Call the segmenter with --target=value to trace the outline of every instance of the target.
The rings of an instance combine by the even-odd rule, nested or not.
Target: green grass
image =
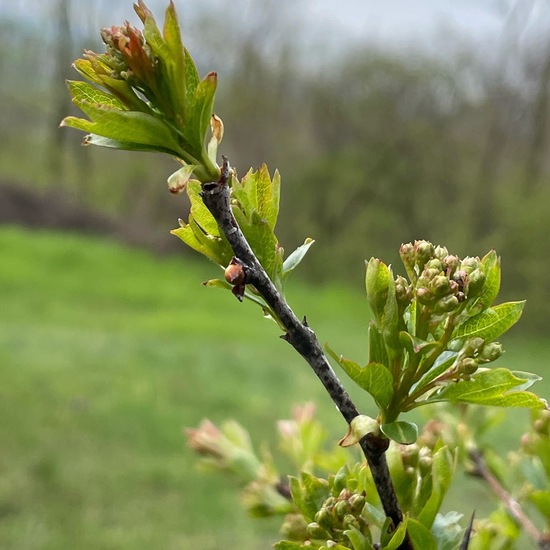
[[[319,405],[319,414],[335,440],[344,433],[344,424],[307,366],[278,336],[280,331],[250,304],[240,304],[228,293],[202,287],[199,282],[219,274],[213,264],[192,262],[187,257],[162,259],[106,240],[4,227],[0,232],[0,548],[8,550],[210,549],[241,550],[267,548],[277,539],[278,522],[249,520],[240,508],[233,483],[220,475],[204,475],[196,470],[196,459],[183,443],[182,428],[195,425],[206,416],[217,422],[231,416],[250,429],[255,440],[274,440],[274,421],[288,416],[292,404],[313,398]],[[305,314],[322,341],[329,340],[334,349],[360,360],[365,357],[367,316],[359,275],[357,289],[315,288],[290,284],[290,300],[299,315]],[[509,345],[514,368],[542,372],[541,358],[549,356],[547,343],[516,341]],[[520,414],[501,434],[510,443],[520,431]],[[352,390],[361,409],[368,410],[371,402]]]

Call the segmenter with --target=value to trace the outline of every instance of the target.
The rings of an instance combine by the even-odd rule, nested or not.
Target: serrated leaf
[[[395,422],[382,424],[379,429],[390,439],[401,444],[408,445],[416,442],[418,435],[418,428],[415,423],[406,421],[397,421]]]
[[[421,378],[417,384],[414,385],[410,390],[416,392],[427,385],[450,368],[455,363],[458,352],[446,350],[439,355],[431,369]],[[422,363],[419,368],[422,369]]]
[[[207,233],[217,236],[222,236],[217,222],[205,205],[200,194],[201,192],[201,183],[196,180],[190,180],[187,185],[187,194],[191,203],[190,212],[192,216]]]
[[[286,259],[283,264],[283,277],[285,277],[297,267],[305,256],[311,246],[315,241],[310,238],[306,238],[304,244],[300,246],[289,255]]]
[[[233,206],[233,213],[236,220],[260,263],[272,280],[276,276],[280,276],[282,269],[282,260],[278,251],[278,241],[272,230],[264,220],[253,214],[250,219],[239,207]]]
[[[499,368],[488,370],[481,370],[474,374],[469,381],[461,381],[444,387],[429,397],[425,402],[449,401],[495,406],[537,408],[546,408],[547,402],[530,392],[515,390],[526,383],[525,379],[517,378],[509,369]]]
[[[122,150],[141,152],[158,152],[167,154],[174,156],[176,153],[170,149],[159,146],[151,146],[146,144],[142,144],[130,142],[125,142],[112,139],[94,134],[88,134],[85,138],[83,145],[91,145]],[[89,121],[82,119],[78,119],[74,117],[66,117],[63,122],[63,126],[68,126],[86,131],[89,131],[88,127],[80,124],[82,122],[89,123]],[[65,121],[72,118],[74,123],[69,122],[65,125]]]
[[[127,81],[114,78],[107,75],[101,75],[98,83],[110,91],[113,95],[117,97],[130,109],[152,114],[152,112],[146,102],[141,99]]]
[[[191,206],[188,223],[180,222],[181,227],[170,232],[176,236],[192,248],[223,267],[227,266],[233,255],[231,247],[225,237],[221,233],[217,223],[204,204],[200,195],[201,186],[199,181],[194,180],[190,180],[187,185],[187,193],[191,202]]]
[[[109,93],[99,89],[86,82],[80,81],[67,81],[70,93],[73,99],[73,103],[78,106],[82,103],[90,103],[99,106],[103,106],[124,111],[128,110],[127,106],[120,100]]]
[[[495,250],[492,250],[484,256],[481,261],[486,278],[480,294],[476,302],[483,309],[490,307],[496,298],[500,289],[501,277],[500,259],[497,255]]]
[[[210,124],[213,109],[215,94],[217,86],[217,77],[216,73],[210,73],[200,81],[195,91],[192,103],[189,104],[186,116],[185,124],[182,129],[183,134],[189,142],[193,144],[195,155],[200,156],[205,152],[205,140]]]
[[[171,2],[165,11],[165,18],[163,30],[163,36],[166,47],[169,54],[163,57],[166,72],[168,77],[167,81],[170,86],[170,94],[172,98],[173,105],[177,106],[184,107],[186,103],[186,81],[184,52],[178,20],[175,10],[174,4]]]
[[[426,528],[423,524],[413,518],[409,518],[407,524],[407,531],[414,548],[425,550],[437,550],[438,546],[436,541],[430,530]]]
[[[271,179],[267,166],[264,163],[256,172],[251,170],[243,177],[241,182],[235,181],[233,187],[233,195],[241,204],[243,210],[247,217],[251,218],[254,212],[270,226],[271,230],[275,228],[279,210],[280,192],[280,176],[277,170]]]
[[[280,185],[279,174],[275,173],[273,179],[271,179],[267,168],[264,164],[257,172],[250,171],[240,183],[235,178],[232,182],[232,198],[234,199],[233,212],[237,221],[258,259],[268,274],[280,289],[283,271],[282,251],[273,230],[278,216]]]
[[[312,522],[315,515],[325,501],[330,495],[330,489],[327,481],[316,477],[306,472],[300,472],[300,479],[289,475],[290,489],[293,503],[294,502],[302,514]]]
[[[386,348],[382,335],[375,322],[371,321],[369,324],[368,335],[369,333],[369,362],[378,363],[385,365],[389,364]]]
[[[378,259],[372,257],[367,264],[366,277],[366,285],[367,297],[378,327],[388,348],[388,353],[392,352],[395,353],[401,348],[398,338],[398,309],[395,291],[395,284],[392,273],[389,267]]]
[[[228,252],[222,240],[213,236],[205,234],[195,222],[191,219],[191,223],[183,225],[182,227],[172,230],[171,233],[179,238],[190,247],[208,258],[217,264],[223,266],[228,264],[232,256],[230,251]]]
[[[353,550],[372,550],[372,540],[370,535],[370,531],[366,530],[366,534],[361,533],[357,528],[353,527],[343,532],[345,536],[346,535],[352,545]]]
[[[468,319],[455,330],[452,337],[454,339],[459,339],[477,337],[482,338],[486,341],[491,341],[497,338],[504,333],[518,321],[526,301],[519,301],[517,302],[507,302],[485,310],[477,315]]]
[[[405,538],[407,527],[408,522],[408,518],[404,518],[404,519],[394,531],[390,533],[384,532],[381,537],[381,550],[397,550]]]
[[[131,138],[131,143],[139,144],[151,150],[171,151],[173,155],[183,158],[186,156],[169,128],[158,119],[153,116],[141,112],[131,111],[122,111],[118,109],[98,105],[85,101],[78,101],[78,106],[91,120],[74,117],[67,117],[62,121],[62,125],[71,127],[127,144]]]
[[[353,381],[370,394],[381,409],[385,409],[390,403],[393,396],[393,377],[385,365],[378,363],[369,363],[365,367],[361,367],[354,362],[337,355],[326,343],[325,349]]]

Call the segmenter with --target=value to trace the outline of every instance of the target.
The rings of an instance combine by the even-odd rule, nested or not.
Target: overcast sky
[[[267,3],[274,2],[278,10],[285,10],[285,18],[290,22],[300,21],[299,30],[302,42],[320,38],[337,47],[359,41],[373,42],[384,48],[405,50],[415,48],[436,52],[454,47],[459,43],[468,44],[490,51],[491,45],[500,36],[505,25],[520,28],[523,35],[535,35],[548,36],[550,27],[550,2],[546,0],[174,0],[180,16],[185,21],[185,14],[195,14],[201,10],[224,17],[226,13],[230,20],[242,21],[243,26],[252,13],[261,13]],[[118,23],[127,18],[136,23],[137,18],[133,15],[132,0],[71,0],[71,8],[78,13],[93,12],[99,26]],[[10,14],[36,14],[39,18],[45,15],[54,3],[47,0],[0,0],[0,17]],[[145,0],[161,21],[162,11],[169,0]]]

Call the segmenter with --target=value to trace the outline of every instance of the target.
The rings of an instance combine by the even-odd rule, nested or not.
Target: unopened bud
[[[454,273],[454,272],[458,267],[460,264],[460,260],[457,256],[453,255],[446,255],[442,260],[443,269],[447,271],[450,274]]]
[[[451,287],[449,279],[443,275],[438,275],[433,278],[431,282],[430,289],[437,298],[440,298],[447,295],[451,293]]]
[[[477,257],[467,257],[462,260],[460,268],[468,273],[470,273],[476,269],[479,268],[480,264],[481,263],[479,258]]]
[[[428,474],[432,467],[433,461],[431,454],[425,454],[421,453],[420,458],[419,456],[418,468],[422,475],[424,475]]]
[[[351,514],[348,514],[344,516],[342,524],[344,529],[356,528],[357,530],[359,527],[359,523],[355,517]]]
[[[307,537],[310,539],[321,540],[325,540],[329,537],[329,533],[324,529],[316,522],[312,522],[307,525],[306,530]]]
[[[485,342],[483,338],[478,337],[474,337],[466,341],[462,350],[462,355],[466,357],[472,357],[480,351],[483,347]]]
[[[439,272],[441,272],[443,268],[443,265],[440,259],[436,258],[432,258],[425,264],[425,268],[431,269],[435,269]]]
[[[413,262],[414,264],[414,247],[411,242],[406,244],[402,244],[400,248],[400,254],[401,258],[404,263],[409,262]]]
[[[483,347],[479,356],[478,359],[481,362],[486,363],[494,361],[500,357],[503,353],[503,349],[501,344],[497,342],[491,342]]]
[[[438,300],[434,307],[434,312],[439,313],[448,313],[455,310],[458,306],[460,302],[457,296],[453,295],[448,295]]]
[[[422,269],[425,264],[433,257],[434,253],[434,248],[433,244],[427,241],[416,241],[414,247],[416,251],[416,262],[418,266]]]
[[[425,305],[427,305],[433,302],[434,298],[433,294],[430,292],[428,288],[424,287],[421,287],[416,290],[416,295],[419,302]]]
[[[448,249],[445,247],[439,245],[435,247],[434,253],[435,257],[441,260],[446,257],[448,256]]]
[[[458,291],[466,293],[468,288],[469,280],[469,275],[465,270],[459,269],[453,275],[453,280],[457,283],[458,287]]]
[[[354,494],[349,498],[349,503],[351,510],[351,514],[357,515],[361,513],[364,507],[366,502],[366,498],[364,494]]]
[[[470,274],[469,278],[468,291],[467,293],[469,298],[473,298],[478,296],[481,292],[483,288],[486,278],[486,276],[482,269],[474,269]]]
[[[329,531],[331,530],[333,521],[332,522],[332,517],[328,509],[324,505],[315,515],[314,519],[315,521],[315,525],[319,526]]]
[[[401,304],[408,304],[411,298],[410,293],[410,288],[405,278],[399,275],[395,280],[395,293],[397,301]]]
[[[477,371],[478,367],[478,362],[474,359],[470,357],[466,357],[459,362],[457,367],[457,371],[462,374],[469,375],[473,374]]]
[[[418,463],[419,453],[420,448],[418,444],[415,443],[410,445],[400,445],[400,452],[402,459],[403,464],[406,466],[411,466],[415,467]]]
[[[335,506],[335,511],[337,516],[341,518],[347,514],[351,511],[350,508],[349,504],[347,500],[339,500]]]

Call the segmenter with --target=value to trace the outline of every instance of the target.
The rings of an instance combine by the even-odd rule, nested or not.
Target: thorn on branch
[[[464,533],[464,535],[459,550],[468,550],[469,545],[472,533],[473,533],[473,525],[475,514],[475,509],[472,513],[469,524]]]
[[[303,318],[302,325],[303,323],[304,327],[309,328],[308,321],[307,323],[307,318],[305,315]]]

